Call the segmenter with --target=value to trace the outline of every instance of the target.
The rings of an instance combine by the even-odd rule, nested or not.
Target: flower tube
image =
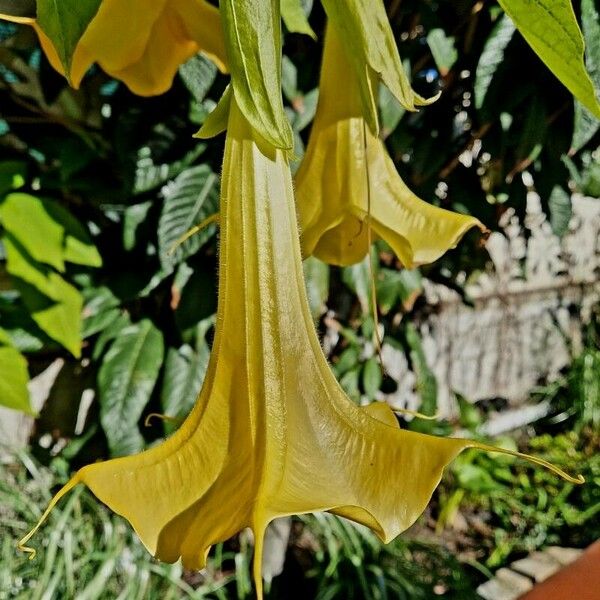
[[[346,266],[360,261],[366,256],[371,238],[383,238],[391,247],[406,268],[432,262],[456,245],[465,232],[474,226],[486,230],[477,219],[433,206],[418,198],[401,179],[383,143],[370,129],[363,114],[364,104],[361,100],[359,78],[340,41],[336,30],[330,24],[326,35],[317,112],[312,128],[305,156],[296,175],[295,183],[303,256],[312,255],[331,264]]]
[[[150,552],[162,561],[173,562],[182,557],[185,568],[202,569],[211,546],[250,526],[255,535],[254,576],[258,599],[262,598],[261,559],[264,531],[271,520],[282,516],[326,510],[371,527],[383,541],[389,541],[412,524],[423,511],[446,466],[461,450],[470,447],[490,448],[469,440],[440,438],[401,430],[390,408],[381,402],[362,409],[347,398],[331,371],[318,341],[305,292],[290,170],[285,152],[267,144],[252,130],[232,98],[223,168],[218,312],[215,339],[206,378],[195,406],[179,430],[163,443],[137,455],[84,466],[55,497],[41,521],[61,497],[76,484],[84,482],[103,503],[128,520]],[[40,525],[21,541],[22,548]]]

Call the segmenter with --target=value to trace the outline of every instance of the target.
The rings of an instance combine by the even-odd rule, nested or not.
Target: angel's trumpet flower
[[[255,533],[254,573],[258,598],[262,598],[261,557],[264,530],[275,517],[326,510],[369,526],[386,542],[411,525],[424,509],[447,464],[465,447],[491,448],[463,439],[445,439],[401,430],[388,405],[378,403],[366,410],[349,401],[334,377],[323,354],[312,321],[305,292],[291,177],[286,154],[259,140],[232,99],[223,167],[219,298],[215,340],[206,379],[194,409],[178,431],[164,443],[141,454],[86,466],[55,496],[47,512],[75,483],[85,483],[99,499],[130,522],[149,551],[163,561],[172,562],[181,557],[186,568],[197,569],[204,567],[210,546],[249,526]],[[23,548],[35,530],[20,542]]]
[[[485,229],[477,219],[433,206],[419,199],[402,181],[383,143],[366,124],[360,92],[359,78],[353,65],[349,60],[334,28],[330,23],[326,36],[321,75],[318,108],[312,128],[306,153],[296,176],[296,194],[303,256],[313,255],[328,263],[345,266],[358,262],[366,256],[371,238],[381,237],[389,244],[404,266],[408,268],[435,261],[449,249],[454,247],[466,231],[475,226]],[[364,70],[362,77],[374,77]]]
[[[86,72],[93,63],[97,63],[111,76],[124,82],[134,93],[144,96],[160,94],[168,90],[179,65],[200,51],[206,54],[221,70],[225,70],[225,55],[219,10],[204,0],[102,0],[96,13],[77,45],[73,56],[69,77],[70,83],[77,88]],[[65,69],[52,42],[34,18],[0,14],[0,18],[16,22],[30,24],[35,28],[44,51],[53,67],[64,75]]]

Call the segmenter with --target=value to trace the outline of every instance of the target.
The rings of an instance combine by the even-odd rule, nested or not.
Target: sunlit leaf
[[[584,41],[570,0],[499,0],[500,4],[513,21],[517,28],[536,53],[554,74],[584,106],[600,119],[600,106],[591,80],[584,66]]]
[[[164,347],[162,333],[147,319],[124,328],[115,339],[104,357],[98,375],[98,383],[101,423],[107,438],[111,454],[115,456],[130,454],[142,450],[143,440],[138,428],[138,422],[152,394],[163,358]]]
[[[27,384],[29,380],[29,376],[27,366],[27,362],[21,353],[13,346],[10,338],[4,330],[0,329],[0,405],[9,408],[30,414],[35,414],[31,406]]]
[[[258,133],[267,141],[277,148],[291,150],[293,146],[292,130],[284,112],[281,93],[281,33],[279,0],[222,0],[220,6],[223,17],[224,34],[232,80],[233,93],[243,113]]]
[[[164,200],[158,226],[159,256],[163,267],[169,267],[180,262],[197,251],[215,233],[215,225],[210,225],[201,231],[193,235],[180,245],[175,247],[179,239],[183,236],[193,227],[218,212],[219,178],[208,165],[204,164],[187,169],[175,179],[164,187],[161,194]]]
[[[65,71],[69,77],[75,49],[85,31],[97,12],[102,0],[37,0],[37,20],[39,25],[51,41],[56,51]]]

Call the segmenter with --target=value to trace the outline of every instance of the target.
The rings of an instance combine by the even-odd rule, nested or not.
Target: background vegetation
[[[227,80],[199,55],[182,67],[171,91],[157,98],[141,99],[95,68],[76,92],[49,66],[29,28],[0,24],[0,395],[12,407],[29,410],[26,382],[60,356],[68,362],[37,421],[30,451],[0,473],[0,598],[83,598],[248,597],[250,541],[242,537],[217,548],[206,575],[183,574],[180,567],[153,564],[120,519],[108,515],[85,491],[72,496],[55,515],[37,564],[14,555],[13,540],[27,529],[48,499],[48,491],[73,469],[99,458],[133,453],[163,437],[174,425],[155,420],[146,428],[143,419],[153,411],[183,418],[191,408],[202,382],[209,355],[216,303],[217,226],[212,224],[169,253],[177,238],[217,210],[222,139],[199,145],[191,136],[220,97]],[[421,197],[445,207],[475,215],[492,229],[508,206],[523,214],[527,187],[520,174],[527,169],[559,236],[567,229],[572,190],[600,197],[599,122],[589,118],[534,54],[494,2],[391,0],[387,8],[416,90],[428,96],[442,89],[440,101],[414,115],[405,113],[382,87],[379,103],[385,139],[402,177]],[[600,358],[595,330],[591,330],[586,350],[562,381],[540,392],[553,399],[554,418],[540,424],[537,433],[561,434],[529,441],[530,430],[518,442],[573,471],[582,472],[594,485],[575,490],[551,477],[505,459],[466,455],[456,463],[416,533],[384,548],[366,531],[325,515],[295,520],[285,573],[273,582],[273,597],[288,598],[291,588],[322,598],[350,598],[347,582],[351,581],[357,598],[473,596],[474,585],[511,556],[551,543],[582,546],[597,537],[600,469],[597,456]],[[332,352],[333,368],[350,396],[359,402],[389,385],[374,358],[365,359],[361,348],[372,331],[365,263],[345,269],[330,268],[312,259],[305,264],[313,314],[322,332],[325,309],[333,310],[344,334]],[[378,299],[388,341],[403,348],[416,371],[424,412],[435,411],[435,382],[423,362],[419,338],[408,316],[425,309],[419,295],[422,276],[456,287],[459,272],[469,276],[484,267],[487,257],[474,234],[432,267],[405,272],[382,244],[371,257],[377,273]],[[295,132],[297,157],[301,157],[318,97],[319,46],[306,37],[288,33],[285,38],[283,72],[285,103]],[[588,46],[587,67],[600,87],[600,29],[594,0],[577,4]],[[84,421],[77,426],[81,394],[90,387],[96,394]],[[314,29],[321,35],[325,19],[320,6],[305,2]],[[447,535],[458,514],[468,514],[466,533]],[[419,424],[445,434],[459,423]],[[486,416],[479,410],[463,414],[463,427]]]

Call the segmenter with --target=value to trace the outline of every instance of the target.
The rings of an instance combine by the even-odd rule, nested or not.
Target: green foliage
[[[587,70],[596,90],[600,89],[600,18],[594,0],[582,0],[581,11],[582,27],[587,44],[585,62]],[[600,127],[600,120],[587,108],[581,102],[575,102],[575,119],[572,143],[572,151],[579,151],[593,137]]]
[[[66,73],[69,74],[76,46],[98,9],[102,0],[36,0],[37,12],[37,20],[41,28],[53,43]]]
[[[232,84],[234,96],[242,112],[260,136],[276,147],[289,150],[293,148],[292,133],[284,112],[281,97],[280,20],[281,16],[279,0],[262,0],[258,7],[252,0],[225,0],[219,5],[224,17],[223,21],[225,40],[232,78]],[[256,59],[248,60],[245,55],[252,55]],[[243,38],[244,44],[239,43]]]
[[[584,41],[575,16],[570,0],[535,0],[499,0],[501,5],[534,50],[550,69],[584,106],[598,118],[600,118],[600,105],[597,100],[592,82],[584,67]]]
[[[600,534],[598,515],[600,511],[600,458],[594,450],[599,442],[598,436],[590,431],[582,435],[572,431],[556,436],[547,434],[531,439],[526,450],[573,473],[581,473],[587,481],[583,486],[576,486],[562,481],[543,469],[532,469],[516,459],[504,456],[467,453],[457,459],[451,468],[453,479],[444,483],[440,496],[440,515],[438,524],[441,529],[455,520],[458,512],[464,515],[484,515],[485,524],[479,527],[483,537],[473,542],[485,549],[485,564],[491,568],[497,568],[519,552],[531,552],[548,545],[558,544],[579,547],[592,543]],[[514,447],[512,440],[508,439],[504,442]]]
[[[29,393],[27,387],[28,377],[27,362],[21,353],[13,346],[9,336],[6,332],[0,329],[0,405],[30,414],[35,414],[30,404]]]
[[[164,350],[162,334],[149,320],[145,319],[121,330],[104,356],[98,375],[98,385],[100,398],[101,422],[107,437],[111,454],[115,456],[126,455],[141,451],[144,445],[143,438],[137,429],[137,424],[149,400],[155,385],[162,362]]]

